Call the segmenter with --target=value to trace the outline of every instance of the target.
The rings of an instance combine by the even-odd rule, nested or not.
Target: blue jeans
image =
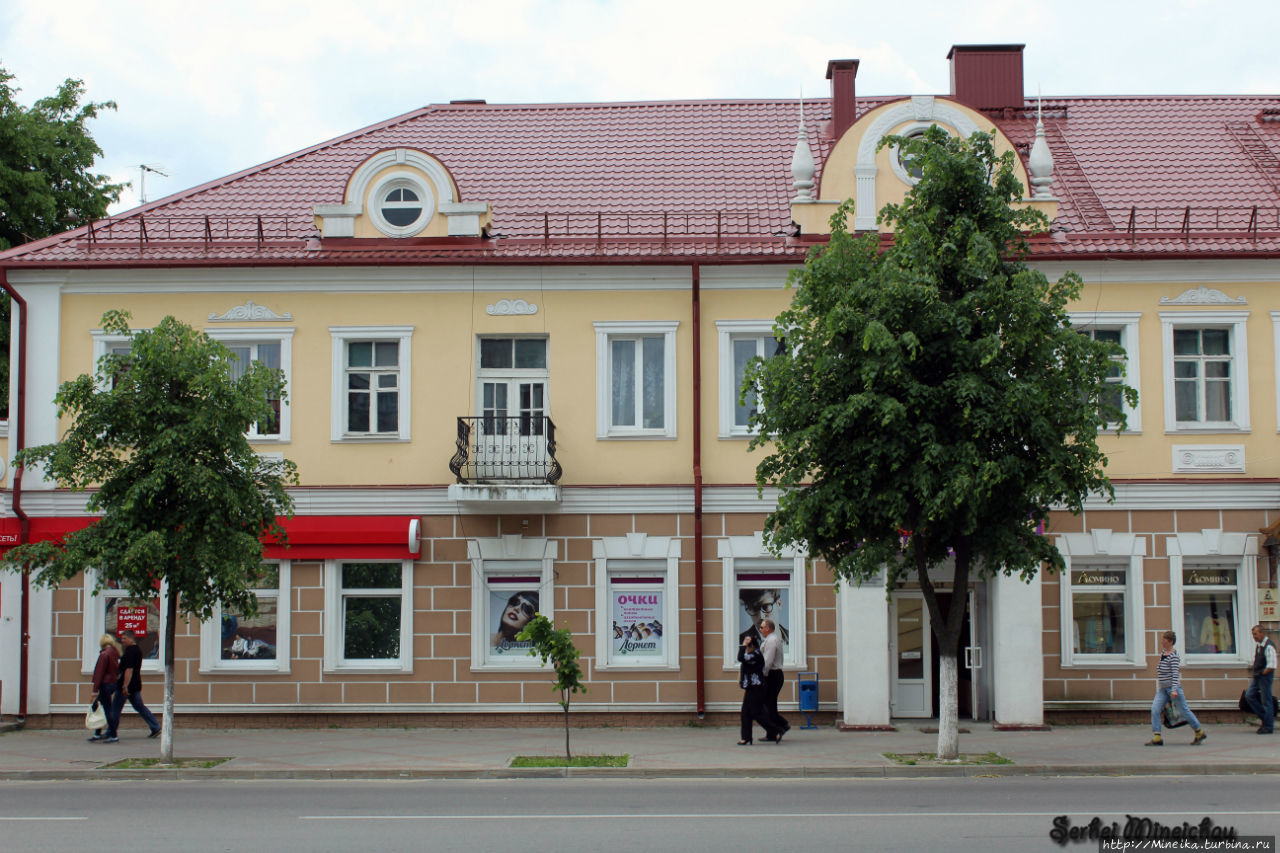
[[[134,709],[143,719],[152,731],[158,730],[160,726],[156,719],[143,702],[139,690],[128,694],[127,699]],[[114,727],[118,727],[126,699],[125,690],[118,690],[113,701],[113,713],[108,714],[109,718],[113,715],[115,721],[112,734],[115,734]]]
[[[1252,679],[1249,687],[1246,692],[1246,699],[1253,711],[1261,720],[1261,728],[1268,730],[1273,730],[1274,722],[1274,705],[1272,699],[1272,691],[1274,676],[1274,672],[1270,674],[1259,674]]]
[[[116,683],[107,683],[102,685],[96,699],[106,715],[107,725],[107,730],[104,736],[102,729],[94,729],[94,736],[116,737],[119,719],[119,712],[115,703],[117,688]]]
[[[1159,687],[1156,693],[1151,706],[1151,724],[1153,733],[1160,733],[1162,728],[1161,713],[1164,708],[1170,701],[1174,702],[1177,709],[1187,720],[1192,729],[1198,731],[1201,727],[1199,722],[1186,703],[1184,690],[1179,689],[1176,697],[1171,697],[1171,688],[1165,687]]]

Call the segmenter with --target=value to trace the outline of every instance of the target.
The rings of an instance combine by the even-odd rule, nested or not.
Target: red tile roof
[[[799,261],[806,247],[790,238],[790,166],[800,108],[796,100],[533,105],[433,105],[164,199],[101,223],[0,253],[0,264],[11,268],[53,266],[396,263],[667,262],[684,259]],[[1216,97],[1046,98],[1045,121],[1055,162],[1054,193],[1062,202],[1053,240],[1036,240],[1037,256],[1280,254],[1280,97]],[[417,147],[448,166],[464,201],[487,201],[493,206],[493,238],[485,241],[318,241],[311,206],[340,202],[350,173],[374,152],[395,147]],[[828,99],[805,100],[806,128],[820,168],[830,150]],[[1035,111],[992,111],[991,116],[1025,156],[1034,136]],[[859,98],[859,114],[894,98]]]

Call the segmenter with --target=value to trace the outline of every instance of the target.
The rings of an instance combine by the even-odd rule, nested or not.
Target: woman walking
[[[1186,704],[1185,694],[1180,685],[1180,658],[1174,647],[1177,635],[1172,631],[1167,631],[1162,634],[1160,642],[1161,655],[1157,670],[1157,690],[1151,706],[1151,716],[1152,738],[1144,745],[1156,747],[1163,746],[1161,715],[1166,705],[1172,700],[1176,708],[1187,721],[1195,733],[1191,746],[1199,745],[1207,737],[1198,720]]]
[[[741,727],[739,745],[749,745],[753,743],[753,721],[759,722],[766,732],[766,740],[780,742],[781,736],[772,730],[766,710],[767,685],[764,675],[764,661],[753,637],[749,635],[743,635],[737,656],[740,666],[740,687],[745,691],[740,713]]]
[[[119,666],[121,646],[111,634],[103,634],[100,639],[100,653],[94,670],[92,684],[98,704],[103,710],[107,719],[107,730],[104,736],[102,729],[96,729],[92,736],[87,739],[91,742],[114,743],[118,742],[117,729],[119,717],[114,714],[114,696],[119,678]]]

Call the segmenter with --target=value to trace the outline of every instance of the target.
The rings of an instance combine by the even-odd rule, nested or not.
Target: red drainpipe
[[[16,422],[14,445],[11,449],[14,454],[25,446],[25,405],[26,385],[27,303],[7,280],[6,270],[0,266],[0,285],[19,309],[17,352],[18,363],[16,412],[10,412],[10,424]],[[20,612],[20,665],[18,723],[23,725],[27,711],[30,627],[29,601],[30,589],[30,574],[25,568],[22,572],[22,582]],[[21,489],[23,470],[22,466],[15,466],[13,473],[12,508],[19,521],[19,545],[28,542],[30,537],[30,522],[21,505]]]
[[[703,546],[703,505],[701,455],[701,355],[700,332],[700,265],[694,263],[691,267],[692,283],[693,437],[694,517],[695,620],[695,648],[697,715],[699,719],[704,718],[706,713],[704,657]]]

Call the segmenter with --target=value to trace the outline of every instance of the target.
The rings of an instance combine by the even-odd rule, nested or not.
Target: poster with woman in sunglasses
[[[490,645],[494,654],[526,654],[531,645],[528,641],[519,641],[515,637],[529,622],[538,611],[539,601],[539,593],[535,591],[519,591],[504,599],[508,594],[504,591],[490,591],[490,612],[494,614],[495,626]]]

